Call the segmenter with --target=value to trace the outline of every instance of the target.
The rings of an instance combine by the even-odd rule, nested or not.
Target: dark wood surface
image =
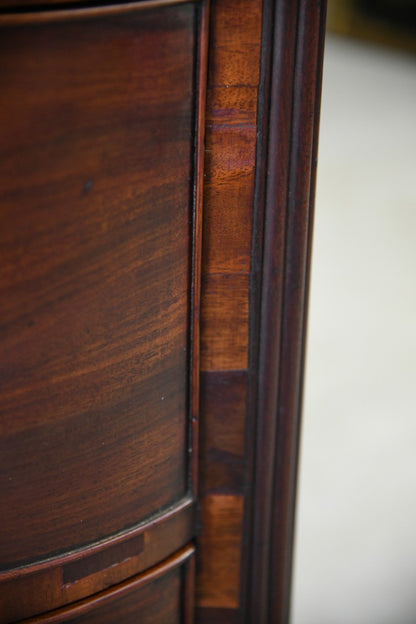
[[[141,3],[128,7],[98,9],[0,13],[0,108],[2,123],[0,150],[0,194],[2,226],[0,230],[0,444],[2,515],[0,538],[0,622],[12,622],[83,598],[111,586],[165,559],[195,536],[196,524],[192,501],[197,465],[190,452],[197,441],[198,373],[198,319],[202,160],[199,138],[204,129],[204,26],[199,4]]]
[[[186,3],[190,3],[190,0],[138,0],[131,2],[120,0],[121,1],[108,2],[76,0],[32,0],[0,0],[0,11],[5,15],[9,14],[10,17],[19,13],[21,20],[28,21],[36,19],[36,13],[40,10],[44,14],[49,11],[56,13],[58,10],[63,19],[64,19],[79,12],[97,15],[104,15],[119,14],[125,12],[130,14],[133,11],[138,11],[152,9],[163,8],[170,5],[177,5]],[[52,16],[56,22],[57,15]]]
[[[250,599],[249,618],[263,624],[277,624],[289,621],[297,462],[300,422],[308,286],[314,201],[323,40],[325,27],[325,2],[305,0],[290,1],[265,2],[264,13],[266,27],[262,60],[264,87],[262,139],[258,147],[258,159],[268,164],[260,169],[255,208],[258,213],[256,240],[261,251],[251,281],[261,285],[252,301],[252,358],[253,435],[255,439],[250,527],[251,551],[248,561],[249,573],[247,577]]]
[[[139,621],[143,624],[192,624],[186,613],[185,602],[191,562],[195,550],[191,547],[186,547],[162,563],[143,574],[98,595],[91,599],[82,601],[75,605],[46,615],[26,620],[27,624],[43,623],[48,624],[62,623],[79,624],[135,624]]]
[[[190,302],[190,245],[193,103],[194,6],[163,9],[163,28],[160,13],[138,13],[111,19],[4,28],[0,36],[2,113],[7,122],[2,130],[0,179],[3,226],[1,230],[1,391],[2,431],[1,440],[3,511],[0,553],[3,570],[28,563],[96,541],[143,521],[151,514],[184,498],[187,488],[187,391]]]
[[[208,84],[202,281],[201,407],[201,529],[199,538],[197,588],[197,621],[202,623],[231,622],[267,624],[288,622],[289,613],[295,491],[308,274],[316,160],[316,144],[325,12],[325,2],[274,0],[238,2],[213,0],[212,7]]]
[[[192,539],[195,533],[195,510],[192,502],[188,500],[179,506],[175,506],[171,512],[163,512],[160,516],[130,532],[125,533],[101,543],[28,567],[15,569],[2,575],[0,589],[0,622],[15,622],[29,616],[69,604],[102,591],[131,577],[155,565],[166,558],[167,553],[177,550]]]
[[[0,536],[0,623],[5,624],[33,616],[32,622],[150,622],[214,624],[282,624],[288,622],[297,454],[319,106],[324,4],[318,0],[216,0],[207,1],[145,0],[128,5],[45,0],[0,0],[0,111],[2,122],[0,149],[0,485],[3,515]],[[195,558],[190,542],[197,535]]]
[[[217,622],[243,622],[245,608],[245,596],[242,590],[245,571],[244,562],[247,536],[245,529],[250,476],[247,451],[251,443],[247,438],[248,429],[247,410],[248,393],[250,280],[253,227],[253,209],[256,171],[256,152],[262,21],[262,0],[214,0],[211,5],[210,39],[208,73],[203,248],[201,316],[201,379],[200,528],[197,563],[197,622],[213,624]]]

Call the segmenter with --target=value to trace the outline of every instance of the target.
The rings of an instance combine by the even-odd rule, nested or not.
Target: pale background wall
[[[329,35],[326,46],[311,295],[306,384],[305,394],[292,619],[292,624],[416,624],[416,58],[409,55]]]

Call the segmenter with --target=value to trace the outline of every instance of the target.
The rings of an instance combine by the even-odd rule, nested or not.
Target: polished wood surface
[[[46,0],[0,0],[0,112],[2,119],[0,150],[0,485],[3,515],[0,536],[0,622],[129,622],[220,624],[283,624],[288,622],[297,455],[315,170],[325,3],[318,0],[157,0],[107,4]]]
[[[185,544],[189,543],[195,534],[195,509],[191,500],[187,500],[183,504],[176,506],[169,512],[164,512],[149,522],[131,531],[92,546],[24,568],[18,568],[2,574],[0,589],[0,622],[14,622],[46,610],[51,610],[74,602],[102,591],[127,579],[157,564],[165,558],[166,554],[179,549]]]
[[[200,489],[201,525],[197,563],[197,622],[208,623],[242,621],[245,599],[243,589],[245,570],[244,560],[246,555],[245,515],[248,506],[249,478],[246,447],[249,346],[250,279],[253,229],[256,162],[257,121],[260,73],[262,18],[262,0],[213,0],[211,7],[211,20],[208,73],[206,139],[201,316],[201,418]]]
[[[75,605],[43,616],[26,620],[27,624],[43,623],[48,624],[117,624],[121,622],[125,624],[136,624],[139,620],[141,624],[192,624],[186,613],[185,600],[188,586],[190,582],[189,574],[192,569],[192,559],[194,552],[193,547],[186,547],[162,563],[143,574],[98,595],[91,599],[82,601]]]
[[[1,147],[1,199],[3,219],[8,223],[1,231],[2,363],[0,408],[3,414],[1,443],[3,503],[1,565],[3,569],[32,562],[108,536],[133,525],[184,497],[187,489],[187,381],[190,302],[190,205],[192,168],[194,7],[187,5],[164,10],[168,26],[161,27],[159,13],[139,13],[101,21],[97,19],[2,29],[0,40],[2,64],[1,95],[5,125]]]
[[[43,13],[42,22],[47,12],[53,13],[53,19],[66,19],[77,14],[102,15],[120,14],[120,13],[145,10],[166,7],[170,5],[177,5],[190,2],[190,0],[137,0],[134,2],[129,2],[123,1],[107,3],[98,3],[85,2],[85,0],[42,0],[42,3],[37,0],[0,0],[0,10],[4,21],[12,21],[12,16],[19,14],[20,21],[31,21],[36,20],[36,15],[39,10]],[[59,11],[60,16],[55,15]],[[6,16],[10,16],[10,20]]]
[[[195,510],[196,456],[198,392],[198,319],[202,165],[200,136],[204,129],[204,22],[200,4],[140,3],[136,5],[75,10],[0,12],[0,108],[3,122],[0,149],[0,193],[2,226],[0,230],[0,295],[1,299],[0,348],[0,432],[2,519],[0,535],[0,622],[11,622],[91,596],[158,563],[191,540],[196,531]]]
[[[323,45],[326,11],[326,2],[306,0],[291,1],[266,2],[264,8],[265,27],[262,65],[264,97],[262,107],[262,139],[258,147],[258,162],[262,162],[256,196],[257,228],[255,240],[260,249],[253,273],[252,342],[252,431],[256,439],[253,460],[253,486],[251,498],[249,576],[250,604],[248,617],[259,623],[276,624],[289,621],[297,463],[299,441],[310,258],[312,236]]]
[[[325,11],[325,2],[274,0],[255,1],[215,0],[212,5],[208,84],[202,281],[201,408],[201,521],[197,581],[197,621],[204,624],[231,622],[264,624],[288,622],[289,613],[295,491],[308,271],[316,158],[316,143]]]

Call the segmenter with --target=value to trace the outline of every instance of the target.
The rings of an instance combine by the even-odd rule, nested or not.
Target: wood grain
[[[205,167],[206,174],[204,199],[205,205],[203,246],[204,260],[204,273],[249,274],[250,268],[252,205],[254,188],[255,154],[253,149],[256,139],[256,127],[251,125],[240,126],[224,124],[221,118],[221,122],[213,124],[206,136]],[[238,211],[233,207],[238,206]],[[237,305],[232,300],[231,304]],[[209,206],[214,207],[210,211]]]
[[[238,3],[226,0],[213,3],[208,82],[202,295],[202,411],[204,423],[200,433],[207,438],[201,444],[201,522],[197,614],[201,622],[228,621],[284,624],[289,616],[293,522],[304,337],[313,200],[322,41],[325,2],[270,0]],[[245,431],[244,461],[236,473],[229,450]],[[242,492],[240,518],[236,506],[232,510],[233,528],[221,510],[226,508],[224,494],[237,501]],[[225,533],[237,550],[223,558],[221,538]],[[232,375],[240,373],[244,388],[231,382]],[[225,432],[228,419],[236,434],[228,438]],[[234,568],[238,548],[239,572]],[[210,531],[213,521],[218,530],[215,535]],[[228,590],[222,593],[218,578]],[[233,392],[242,402],[233,402]],[[223,383],[229,375],[230,385]],[[245,537],[237,544],[240,533]]]
[[[191,261],[192,170],[193,161],[195,9],[192,4],[116,17],[1,29],[1,114],[7,122],[2,129],[0,181],[3,225],[0,235],[1,357],[1,438],[3,514],[1,561],[2,569],[33,562],[101,539],[143,521],[149,515],[180,500],[187,491],[187,434]]]
[[[261,20],[261,2],[257,0],[227,0],[211,2],[211,14],[207,97],[203,245],[202,273],[203,279],[201,305],[202,322],[201,347],[201,371],[241,369],[247,369],[249,280],[255,162],[257,95],[259,79]]]
[[[201,529],[198,540],[196,612],[198,622],[235,622],[240,609],[240,571],[243,537],[243,509],[246,484],[245,480],[246,472],[245,449],[247,372],[243,371],[203,372],[201,380],[200,511]]]
[[[240,126],[245,125],[253,127],[256,125],[257,99],[257,93],[258,91],[256,86],[244,86],[240,85],[236,87],[227,84],[220,86],[211,86],[208,93],[207,110],[207,126],[214,131],[217,124],[223,126],[227,125],[232,126]]]
[[[245,542],[243,538],[246,498],[249,489],[247,455],[247,417],[249,346],[250,273],[251,273],[257,130],[257,108],[260,68],[262,0],[213,0],[211,7],[206,123],[206,134],[201,312],[201,372],[200,529],[198,541],[196,611],[198,622],[206,624],[242,622],[244,615],[244,597],[241,593]]]
[[[249,280],[247,275],[232,274],[204,274],[202,281],[202,291],[203,295],[201,315],[201,371],[230,370],[238,370],[247,368],[248,327],[248,290]]]
[[[227,371],[223,373],[211,372],[202,374],[201,383],[201,420],[200,431],[201,435],[200,458],[200,493],[203,498],[206,494],[218,493],[230,493],[244,495],[245,481],[245,422],[247,383],[247,373],[243,371]]]
[[[194,550],[192,546],[188,546],[180,551],[158,566],[149,570],[145,573],[100,594],[91,599],[80,602],[73,606],[42,616],[26,620],[27,624],[33,624],[37,623],[52,624],[64,622],[74,624],[116,624],[120,622],[124,624],[137,624],[139,612],[140,623],[147,624],[183,624],[183,601],[187,580],[189,559],[193,556]]]
[[[222,2],[215,0],[212,5],[210,58],[209,67],[209,88],[223,86],[236,89],[245,88],[249,86],[258,88],[260,69],[260,57],[259,53],[261,40],[262,6],[257,0],[226,0]],[[257,99],[253,105],[257,108]]]
[[[195,518],[194,505],[188,500],[135,530],[88,548],[38,564],[0,574],[0,620],[3,624],[20,620],[42,612],[52,610],[102,591],[127,579],[155,565],[166,558],[166,554],[179,549],[193,538],[195,531]]]
[[[197,593],[196,600],[199,608],[208,607],[238,609],[240,602],[240,574],[242,539],[242,520],[244,500],[243,496],[219,494],[213,494],[204,496],[201,511],[201,520],[203,528],[199,538],[199,546],[200,550]]]
[[[3,624],[32,616],[31,622],[178,623],[191,624],[195,609],[197,624],[284,624],[288,621],[297,452],[316,155],[324,5],[321,0],[219,0],[206,1],[156,0],[102,6],[55,0],[0,0],[0,113],[4,121],[0,145],[0,350],[0,485],[4,515],[0,547],[0,620]],[[197,562],[190,546],[170,557],[196,534],[193,502],[199,484]]]

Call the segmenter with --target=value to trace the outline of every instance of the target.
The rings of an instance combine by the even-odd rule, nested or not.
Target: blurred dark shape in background
[[[328,0],[328,29],[333,32],[385,45],[392,46],[411,52],[416,53],[416,0]]]

